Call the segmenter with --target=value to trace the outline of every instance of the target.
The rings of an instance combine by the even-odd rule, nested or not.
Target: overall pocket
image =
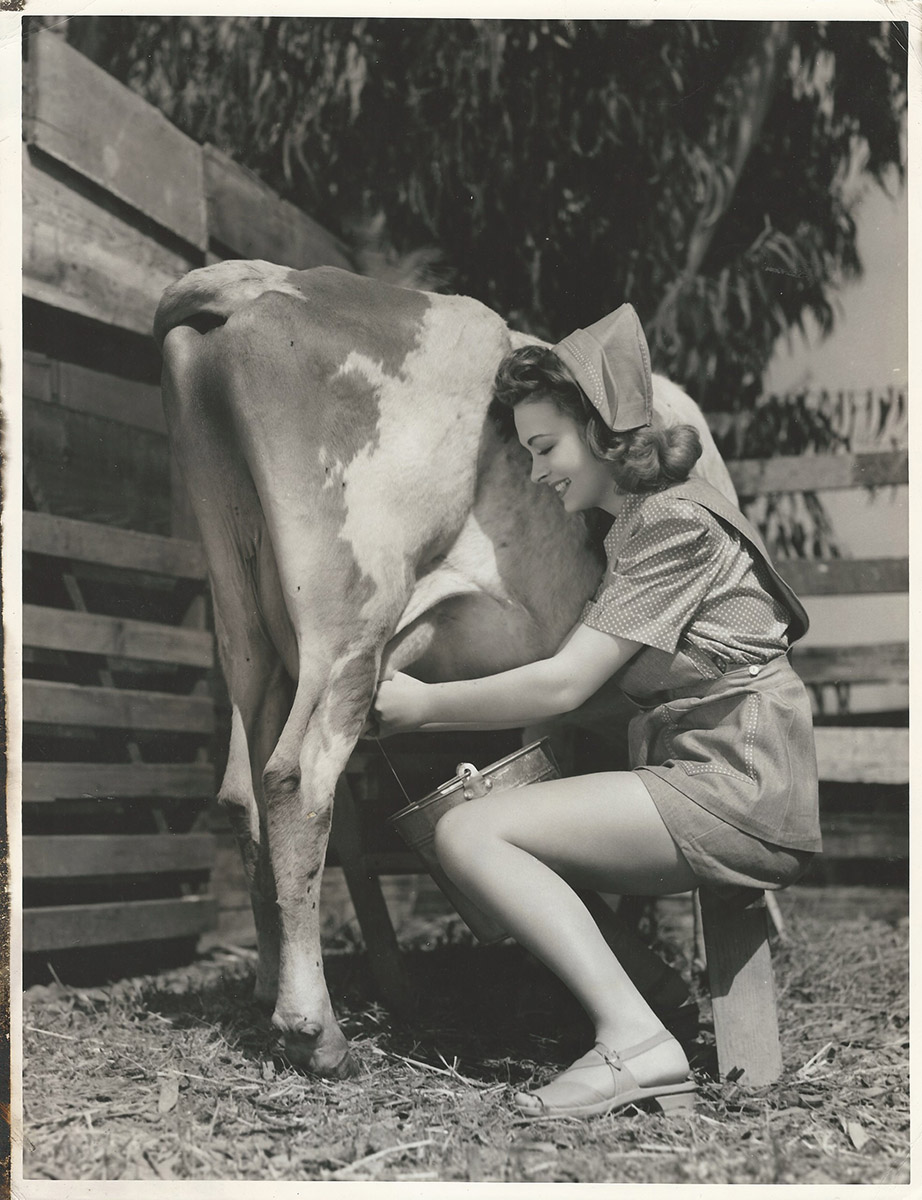
[[[757,782],[754,760],[754,748],[758,730],[761,697],[756,691],[736,691],[730,694],[672,702],[661,706],[667,721],[663,733],[664,746],[668,755],[690,775],[709,773],[725,775],[749,784]]]

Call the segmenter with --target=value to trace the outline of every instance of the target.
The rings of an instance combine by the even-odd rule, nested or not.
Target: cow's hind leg
[[[234,704],[227,766],[217,799],[225,811],[240,852],[256,929],[258,957],[255,997],[259,1003],[272,1007],[276,1003],[279,969],[280,925],[274,875],[271,862],[264,804],[257,799],[263,767],[276,743],[290,708],[292,684],[278,662],[268,685],[262,689],[259,703],[246,721],[239,705]]]
[[[233,360],[232,350],[216,331],[203,335],[184,325],[171,330],[164,339],[162,392],[173,450],[185,478],[205,549],[214,604],[216,633],[221,662],[234,710],[229,758],[219,797],[227,811],[240,848],[256,923],[259,948],[257,997],[274,1004],[278,974],[279,944],[278,916],[261,787],[262,772],[289,714],[293,692],[291,673],[284,670],[285,655],[293,673],[296,663],[295,639],[287,615],[260,500],[227,409],[228,387],[227,367]]]
[[[284,1035],[286,1054],[295,1066],[320,1075],[343,1077],[356,1073],[357,1066],[335,1018],[324,977],[320,948],[319,909],[321,878],[331,823],[335,788],[364,722],[376,682],[378,657],[373,650],[344,649],[340,656],[318,656],[313,647],[310,661],[302,661],[299,685],[288,722],[262,776],[281,924],[280,976],[274,1022]]]
[[[234,704],[227,766],[217,798],[226,815],[240,852],[257,934],[258,961],[255,997],[261,1004],[274,1004],[277,989],[278,967],[278,924],[271,868],[266,875],[267,858],[261,833],[258,807],[253,786],[248,744],[242,716],[238,707]]]

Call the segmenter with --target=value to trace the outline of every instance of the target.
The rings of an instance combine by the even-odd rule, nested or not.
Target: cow
[[[488,674],[553,654],[599,583],[605,563],[583,517],[567,515],[551,491],[530,484],[527,454],[491,416],[491,383],[504,354],[533,339],[512,332],[498,315],[474,299],[406,289],[327,267],[299,271],[261,261],[227,261],[192,271],[166,290],[156,313],[155,336],[162,350],[164,407],[170,436],[201,532],[213,595],[216,638],[233,708],[228,763],[219,794],[240,845],[259,938],[256,998],[272,1006],[289,1060],[304,1071],[345,1078],[357,1068],[331,1007],[321,961],[318,903],[335,787],[366,724],[377,681],[401,669],[430,682]],[[658,375],[654,382],[654,408],[667,422],[686,421],[698,427],[705,447],[698,470],[732,498],[733,486],[697,406],[680,388]],[[612,708],[606,700],[593,706],[610,724]]]

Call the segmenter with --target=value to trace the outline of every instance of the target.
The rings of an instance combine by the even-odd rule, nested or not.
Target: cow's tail
[[[170,330],[180,325],[190,325],[201,333],[225,323],[231,315],[247,303],[272,290],[296,291],[291,281],[292,272],[290,268],[258,260],[229,260],[191,271],[166,289],[159,303],[154,320],[153,334],[160,348]]]

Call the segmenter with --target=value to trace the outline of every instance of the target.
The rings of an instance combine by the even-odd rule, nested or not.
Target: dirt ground
[[[575,1003],[544,969],[514,944],[479,948],[452,922],[404,931],[405,956],[418,1007],[411,1020],[396,1022],[374,1001],[365,955],[342,942],[325,960],[334,1003],[363,1069],[359,1079],[333,1083],[299,1076],[282,1057],[267,1015],[252,1004],[253,954],[244,947],[216,947],[189,967],[92,987],[55,983],[26,990],[24,1008],[24,1176],[32,1179],[291,1180],[493,1181],[728,1184],[909,1183],[908,1036],[908,895],[902,888],[798,888],[780,896],[786,939],[774,949],[785,1071],[773,1087],[752,1091],[714,1079],[713,1033],[706,995],[701,994],[702,1028],[692,1048],[700,1095],[693,1115],[672,1118],[631,1111],[587,1121],[554,1120],[525,1124],[511,1110],[511,1091],[540,1082],[588,1046],[588,1027]],[[664,953],[700,982],[685,957],[691,949],[689,905],[675,899],[658,906],[658,933]]]

